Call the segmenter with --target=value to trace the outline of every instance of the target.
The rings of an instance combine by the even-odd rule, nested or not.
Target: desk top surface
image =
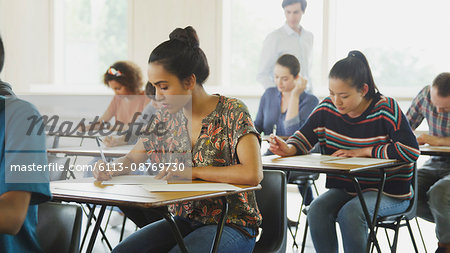
[[[266,168],[276,168],[284,170],[293,170],[315,172],[321,172],[325,173],[329,172],[346,174],[348,173],[372,169],[385,168],[393,167],[405,163],[400,161],[391,159],[361,158],[353,157],[354,158],[332,157],[327,155],[313,154],[306,155],[285,157],[281,157],[276,155],[266,156],[262,157],[263,166]]]
[[[420,149],[422,155],[443,156],[447,156],[450,157],[450,146],[437,146],[422,145],[421,144]]]
[[[68,155],[79,156],[100,156],[100,149],[97,147],[74,146],[73,146],[67,147],[50,148],[46,151],[51,154],[55,154],[60,153]],[[134,145],[122,145],[124,146],[108,147],[102,147],[103,151],[106,157],[120,157],[125,155],[131,151]]]
[[[204,199],[225,196],[241,192],[252,191],[261,189],[260,185],[256,186],[236,185],[241,190],[229,191],[207,191],[185,192],[151,192],[144,189],[138,185],[101,185],[100,182],[94,182],[94,178],[86,178],[79,180],[75,180],[55,181],[50,183],[50,188],[54,199],[57,200],[108,205],[126,206],[130,206],[148,208],[152,208],[164,206],[185,201],[199,200]],[[194,181],[191,183],[203,183]]]

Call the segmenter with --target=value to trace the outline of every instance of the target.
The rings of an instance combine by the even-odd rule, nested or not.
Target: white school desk
[[[366,252],[370,249],[369,244],[373,242],[378,251],[381,252],[374,229],[374,225],[376,221],[381,198],[381,194],[384,187],[386,175],[385,169],[405,164],[404,162],[394,160],[392,161],[388,161],[381,159],[379,163],[370,165],[346,164],[334,164],[330,162],[323,162],[324,159],[330,158],[330,156],[315,154],[309,154],[311,155],[300,156],[282,157],[275,155],[262,157],[262,160],[264,169],[277,169],[285,171],[296,171],[322,173],[344,174],[348,176],[352,179],[366,219],[369,229],[368,246]],[[370,170],[379,168],[381,184],[379,185],[377,199],[374,211],[373,219],[371,219],[364,199],[360,185],[356,177],[353,176],[355,172]],[[343,157],[337,160],[345,159]]]
[[[70,146],[68,147],[50,148],[46,151],[50,154],[64,154],[68,156],[89,156],[100,157],[100,150],[98,147],[88,146],[90,147],[78,146]],[[113,157],[111,158],[121,157],[129,153],[135,145],[122,145],[124,146],[106,147],[102,147],[105,157]]]
[[[84,179],[80,180],[75,180],[55,181],[50,183],[50,188],[53,196],[53,200],[60,201],[66,201],[102,205],[99,213],[86,252],[91,253],[95,242],[106,207],[107,206],[124,206],[146,208],[151,208],[160,213],[169,222],[170,226],[180,248],[183,252],[187,252],[183,239],[173,218],[167,208],[168,205],[182,202],[220,197],[224,203],[215,238],[210,252],[216,252],[218,247],[223,228],[225,223],[228,210],[228,205],[226,196],[242,192],[252,191],[261,189],[260,185],[256,186],[234,185],[241,189],[233,191],[190,192],[150,192],[145,190],[137,185],[118,185],[104,186],[96,182],[94,184],[93,179]],[[193,183],[203,183],[198,181],[193,181]]]
[[[423,155],[438,156],[450,157],[450,146],[437,146],[421,145],[419,148],[422,156]]]

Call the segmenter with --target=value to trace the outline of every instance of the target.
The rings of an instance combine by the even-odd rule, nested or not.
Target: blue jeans
[[[322,194],[311,203],[307,218],[310,228],[313,243],[317,253],[338,253],[338,243],[336,229],[336,220],[339,224],[342,237],[344,251],[347,253],[358,253],[365,252],[368,235],[368,226],[358,197],[353,196],[340,189],[329,189],[326,193]],[[383,216],[398,213],[406,210],[409,205],[410,201],[398,199],[382,195],[378,216]],[[373,216],[373,213],[377,196],[377,192],[364,192],[363,195],[370,215]]]
[[[418,216],[431,222],[435,222],[436,226],[436,235],[440,243],[450,243],[450,159],[446,158],[437,158],[433,157],[433,158],[425,162],[424,166],[418,170],[418,197],[417,216]]]
[[[127,252],[131,252],[135,253],[142,252],[171,252],[169,253],[181,252],[177,244],[174,236],[167,221],[161,220],[150,224],[132,234],[113,249],[112,253]],[[209,252],[212,246],[218,225],[205,225],[186,219],[179,217],[175,217],[175,221],[184,239],[186,247],[189,252]],[[218,250],[218,252],[228,253],[245,252],[252,253],[255,243],[255,238],[251,238],[241,232],[237,229],[230,226],[224,226],[223,231]],[[244,227],[240,227],[251,235],[256,235],[256,229]]]

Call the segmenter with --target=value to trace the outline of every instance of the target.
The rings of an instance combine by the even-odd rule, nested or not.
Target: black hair
[[[149,82],[147,82],[145,88],[145,94],[151,98],[153,98],[154,97],[156,93],[156,89],[155,86],[154,86]]]
[[[196,78],[196,82],[201,85],[205,82],[209,75],[209,68],[206,56],[201,48],[199,48],[199,40],[196,32],[193,27],[189,26],[185,28],[177,28],[169,34],[169,40],[166,41],[157,46],[151,53],[149,58],[148,63],[154,63],[161,64],[165,70],[178,77],[181,81],[194,74]]]
[[[5,53],[3,43],[3,42],[0,34],[0,74],[3,68],[4,64]]]
[[[105,85],[109,86],[109,81],[116,81],[127,88],[130,91],[135,94],[137,94],[140,92],[143,85],[141,69],[135,63],[128,61],[118,61],[109,67],[103,76],[103,81]]]
[[[296,3],[300,3],[301,4],[301,8],[303,12],[305,12],[307,5],[307,4],[306,0],[283,0],[282,5],[283,10],[286,6],[291,5]]]
[[[433,82],[432,86],[437,88],[438,94],[441,97],[445,97],[450,96],[450,73],[448,72],[444,72],[440,74],[433,80]]]
[[[347,57],[336,62],[330,71],[329,78],[335,78],[340,79],[349,83],[353,87],[357,88],[358,91],[362,90],[365,83],[370,88],[365,96],[367,98],[372,98],[379,92],[375,84],[370,67],[366,58],[360,51],[354,50],[355,51],[350,51]]]
[[[296,78],[300,71],[300,64],[297,58],[294,56],[290,54],[285,54],[281,56],[280,56],[277,61],[276,64],[278,64],[289,69],[291,74]]]

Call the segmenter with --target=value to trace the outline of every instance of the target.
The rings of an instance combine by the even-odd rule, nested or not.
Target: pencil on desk
[[[106,162],[106,159],[101,146],[100,144],[100,140],[101,141],[99,137],[94,138],[96,139],[97,144],[99,148],[100,154],[103,161]]]

